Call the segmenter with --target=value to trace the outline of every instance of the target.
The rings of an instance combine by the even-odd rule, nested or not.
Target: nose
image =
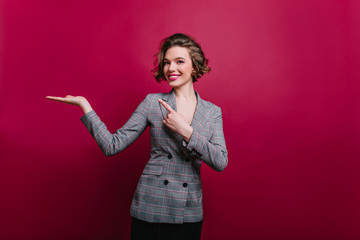
[[[170,73],[171,72],[175,71],[176,67],[174,62],[171,62],[169,68]]]

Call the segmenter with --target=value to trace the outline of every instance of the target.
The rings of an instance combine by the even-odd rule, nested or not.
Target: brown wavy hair
[[[202,50],[199,44],[195,41],[193,37],[181,33],[177,33],[162,40],[160,45],[159,52],[155,55],[155,59],[154,63],[155,67],[152,71],[156,80],[159,82],[166,79],[163,72],[164,66],[164,59],[166,51],[170,48],[174,46],[178,46],[187,48],[192,61],[193,68],[194,70],[192,74],[193,82],[198,81],[196,80],[211,70],[208,64],[208,59],[206,59]]]

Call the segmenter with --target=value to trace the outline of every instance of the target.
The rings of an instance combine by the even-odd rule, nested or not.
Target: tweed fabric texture
[[[131,204],[130,215],[141,220],[149,222],[170,223],[198,222],[203,219],[202,196],[202,188],[200,176],[201,163],[204,162],[216,171],[222,171],[228,164],[227,153],[223,132],[222,113],[220,108],[213,104],[200,98],[199,94],[195,91],[198,101],[193,119],[191,124],[193,131],[190,141],[186,143],[181,136],[168,128],[162,121],[168,112],[157,100],[162,99],[166,102],[176,111],[176,103],[174,89],[169,93],[149,94],[140,104],[125,125],[112,134],[108,131],[106,126],[94,111],[88,113],[82,116],[81,120],[106,156],[111,156],[124,150],[140,136],[149,125],[150,129],[151,146],[150,158],[141,175]]]

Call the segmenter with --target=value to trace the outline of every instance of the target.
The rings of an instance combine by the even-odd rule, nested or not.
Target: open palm
[[[67,104],[78,106],[83,110],[84,114],[88,113],[88,112],[92,111],[92,107],[91,106],[85,97],[79,96],[66,95],[66,97],[64,98],[62,97],[46,96],[46,99],[55,100],[53,101],[63,102]]]
[[[72,105],[80,106],[86,103],[87,102],[86,98],[82,97],[83,96],[78,96],[66,95],[66,97],[65,98],[61,97],[58,97],[48,96],[45,98],[52,100],[60,102],[64,102],[64,103]]]

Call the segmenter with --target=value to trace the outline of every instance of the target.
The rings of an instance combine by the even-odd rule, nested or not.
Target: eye
[[[163,65],[165,65],[169,64],[169,62],[164,62]]]
[[[176,63],[181,64],[185,62],[182,60],[180,60]]]

